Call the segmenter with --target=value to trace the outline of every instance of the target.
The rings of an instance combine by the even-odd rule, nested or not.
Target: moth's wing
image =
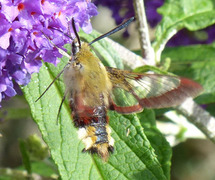
[[[145,108],[164,108],[178,105],[184,101],[188,97],[195,97],[203,90],[201,86],[197,83],[189,79],[175,76],[164,75],[154,74],[143,74],[133,73],[129,71],[125,71],[113,68],[106,67],[109,77],[113,85],[112,98],[111,96],[110,109],[115,110],[121,113],[129,113],[138,112]]]

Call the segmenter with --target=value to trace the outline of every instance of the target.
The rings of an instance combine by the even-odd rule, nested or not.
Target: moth
[[[61,107],[66,96],[68,96],[69,106],[70,104],[74,124],[78,129],[78,135],[85,145],[83,152],[97,153],[106,162],[109,156],[114,150],[114,140],[111,136],[111,130],[109,126],[109,119],[107,115],[107,110],[112,110],[124,114],[141,112],[145,108],[163,108],[178,105],[184,101],[188,97],[196,97],[202,90],[201,85],[189,79],[175,76],[152,74],[135,73],[110,67],[105,67],[99,59],[91,52],[90,45],[103,38],[106,37],[127,26],[135,18],[131,18],[126,21],[107,33],[97,38],[89,43],[81,42],[76,30],[74,19],[72,21],[72,26],[77,39],[72,42],[72,54],[71,56],[59,49],[62,54],[70,58],[69,62],[50,85],[47,90],[61,74],[64,73],[64,80],[66,88],[65,93],[60,106]],[[121,98],[123,93],[125,98]],[[43,93],[38,99],[44,94]]]

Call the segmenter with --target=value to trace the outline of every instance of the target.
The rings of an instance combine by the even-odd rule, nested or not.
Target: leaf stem
[[[140,44],[141,48],[142,56],[145,60],[146,59],[147,64],[151,65],[155,65],[155,58],[154,51],[151,45],[150,38],[147,21],[146,18],[145,10],[144,5],[144,1],[142,0],[133,0],[133,5],[135,10],[135,14],[138,27],[139,35]]]
[[[182,104],[176,108],[178,112],[179,111],[182,114],[193,124],[200,130],[214,143],[215,143],[215,118],[213,117],[206,111],[197,104],[194,102],[192,98],[189,98]]]

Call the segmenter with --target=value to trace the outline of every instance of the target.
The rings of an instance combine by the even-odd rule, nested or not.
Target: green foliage
[[[167,72],[160,69],[160,68],[153,66],[148,65],[144,65],[144,66],[139,67],[133,70],[133,72],[140,73],[145,73],[149,71],[153,71],[154,73],[166,75],[171,74]]]
[[[47,156],[48,158],[48,148],[43,144],[42,143],[40,139],[37,135],[32,135],[28,137],[25,142],[26,146],[26,150],[28,151],[30,158],[33,162],[33,160],[35,161],[44,160]]]
[[[28,174],[31,174],[32,173],[30,159],[29,154],[27,150],[25,141],[20,139],[19,141],[19,145],[22,156],[22,160],[25,168],[27,170]]]
[[[190,1],[178,0],[166,0],[164,5],[160,8],[159,7],[158,12],[163,16],[162,20],[160,24],[157,28],[156,35],[156,39],[153,46],[154,46],[155,53],[156,57],[156,61],[159,62],[161,53],[163,50],[168,40],[181,29],[186,28],[192,31],[202,29],[215,23],[215,16],[214,1],[212,0],[194,0]]]
[[[57,170],[56,170],[54,162],[48,158],[48,150],[46,146],[41,142],[40,138],[36,135],[31,135],[33,136],[30,136],[26,139],[19,139],[19,147],[22,158],[23,165],[18,167],[14,169],[6,168],[0,168],[0,180],[6,180],[6,179],[10,180],[17,179],[15,180],[30,179],[44,179],[48,178],[53,180],[58,178]]]
[[[47,161],[49,165],[46,164],[44,160],[48,157],[48,151],[47,147],[43,144],[42,143],[40,139],[37,135],[30,135],[26,140],[20,139],[19,138],[19,143],[20,151],[22,156],[23,168],[22,166],[18,168],[17,172],[20,176],[24,178],[26,176],[34,178],[33,172],[34,174],[36,173],[41,176],[48,177],[52,176],[54,173],[54,171],[52,167],[51,166],[52,162],[49,160],[47,160]],[[25,175],[24,170],[23,172],[24,168],[27,172],[27,175]]]

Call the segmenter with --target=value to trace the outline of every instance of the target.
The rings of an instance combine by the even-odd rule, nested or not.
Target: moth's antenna
[[[57,117],[56,123],[58,126],[58,121],[60,113],[63,103],[64,102],[66,97],[66,93],[65,93],[61,101],[61,103],[59,107]]]
[[[81,42],[78,34],[75,26],[75,21],[73,17],[72,19],[72,27],[76,37],[78,41],[79,47],[80,49],[81,47]]]
[[[58,29],[51,27],[49,27],[49,28],[57,31],[63,34],[67,37],[71,39],[72,40],[74,40],[71,35],[70,31],[69,30],[69,35],[66,33],[65,33],[62,31]],[[68,25],[68,27],[69,27],[69,26]]]
[[[128,26],[128,25],[136,18],[132,17],[131,18],[122,23],[113,29],[106,33],[98,37],[89,43],[89,45],[90,45],[99,40],[111,35],[112,34]]]
[[[52,85],[60,76],[64,71],[70,63],[70,60],[64,67],[62,71],[61,69],[61,71],[49,85],[43,93],[37,98],[35,102],[37,102],[48,90]]]
[[[70,60],[71,56],[69,54],[62,49],[55,45],[43,31],[41,31],[43,34],[49,41],[54,47],[58,49],[59,53],[63,55],[64,56],[68,57]]]
[[[69,61],[64,67],[61,71],[54,79],[45,90],[36,100],[35,102],[37,102],[49,89],[53,84],[61,75],[70,64],[71,61]],[[66,52],[58,47],[58,46],[55,45],[44,32],[42,32],[43,34],[55,48],[57,48],[60,53],[65,56],[71,59],[72,59],[70,55]],[[58,111],[57,118],[57,125],[58,123],[59,116],[62,106],[62,105],[65,99],[66,95],[66,93],[65,93],[62,100]],[[72,40],[74,40],[70,35],[66,34],[63,32],[57,29],[53,28],[51,28],[58,31],[62,33],[66,36],[70,38]],[[79,47],[80,45],[80,40],[77,34],[77,32],[75,28],[74,27],[76,26],[73,26],[74,30],[76,36],[79,41]],[[74,22],[73,23],[74,25]]]
[[[48,90],[52,85],[60,76],[64,71],[66,68],[70,63],[70,60],[64,67],[62,70],[55,78],[49,85],[43,93],[37,98],[35,102],[37,102]],[[55,48],[57,48],[60,53],[65,56],[71,59],[71,56],[65,52],[65,51],[61,49],[52,42],[46,34],[42,31],[43,34]]]

